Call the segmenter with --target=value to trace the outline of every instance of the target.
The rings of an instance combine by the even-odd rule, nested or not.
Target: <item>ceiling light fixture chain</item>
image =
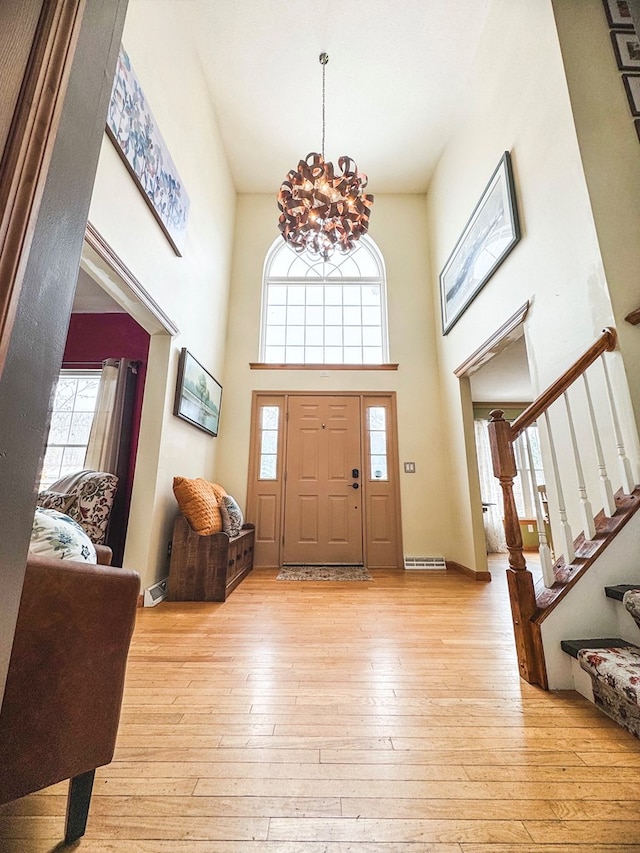
[[[322,52],[319,57],[320,64],[322,65],[322,141],[321,154],[324,161],[325,155],[325,141],[326,119],[326,96],[325,87],[326,65],[329,60],[328,54],[326,52]]]
[[[370,214],[374,197],[364,193],[368,180],[366,175],[359,172],[356,163],[347,154],[338,158],[338,168],[342,172],[337,174],[332,162],[325,162],[326,105],[325,74],[329,56],[324,52],[318,57],[322,68],[322,153],[310,152],[305,159],[299,161],[297,170],[291,170],[282,184],[278,194],[279,228],[285,241],[297,252],[304,252],[327,260],[336,248],[343,253],[350,251],[356,242],[368,229]]]

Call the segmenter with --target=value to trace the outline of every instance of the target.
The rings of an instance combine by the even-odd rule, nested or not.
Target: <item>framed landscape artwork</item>
[[[125,50],[121,45],[106,123],[107,133],[134,179],[147,203],[177,255],[181,257],[185,238],[190,201],[135,74]]]
[[[447,334],[520,239],[520,232],[510,154],[505,152],[481,196],[440,275],[440,287],[443,333]]]
[[[176,390],[174,405],[174,414],[213,436],[218,436],[218,429],[221,403],[222,387],[206,369],[191,355],[186,348],[182,348],[179,361]]]

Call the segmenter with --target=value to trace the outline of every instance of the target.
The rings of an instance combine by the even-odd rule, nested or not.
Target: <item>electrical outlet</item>
[[[171,539],[168,543],[167,550],[167,557],[171,557],[172,551],[172,541]]]

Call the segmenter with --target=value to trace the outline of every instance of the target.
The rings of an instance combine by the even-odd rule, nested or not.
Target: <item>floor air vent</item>
[[[145,607],[152,607],[164,600],[167,593],[167,588],[168,578],[163,580],[144,590],[144,594],[143,603]]]
[[[444,556],[405,556],[404,561],[404,566],[405,570],[442,570],[446,569],[446,564]]]

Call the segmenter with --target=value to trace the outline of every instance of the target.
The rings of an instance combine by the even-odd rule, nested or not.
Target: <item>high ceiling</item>
[[[311,151],[320,151],[322,139],[322,70],[318,55],[325,50],[330,55],[326,71],[326,157],[336,164],[340,155],[349,154],[369,178],[368,192],[377,193],[425,193],[438,158],[456,121],[466,107],[473,60],[491,0],[314,0],[129,0],[158,15],[163,9],[175,9],[191,30],[207,79],[236,188],[240,193],[275,193],[289,170]],[[95,288],[89,278],[81,276],[74,311],[123,310]]]
[[[369,190],[374,193],[425,192],[434,168],[458,115],[465,109],[471,67],[491,0],[301,0],[182,0],[176,4],[188,19],[205,69],[237,190],[243,193],[275,193],[288,171],[310,152],[322,149],[322,70],[318,57],[323,50],[330,54],[326,72],[326,158],[336,163],[339,156],[347,153],[369,177]]]

